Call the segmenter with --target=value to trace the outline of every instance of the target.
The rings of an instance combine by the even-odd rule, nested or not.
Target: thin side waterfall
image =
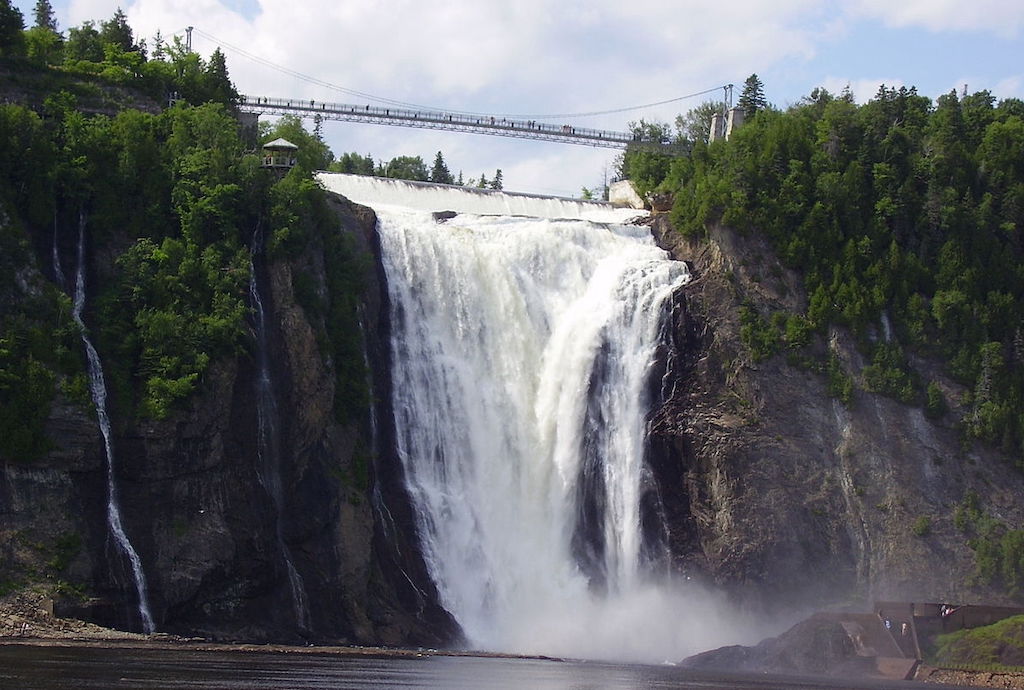
[[[115,474],[115,464],[110,423],[106,407],[107,391],[100,359],[88,336],[82,315],[86,300],[85,269],[85,218],[83,214],[80,218],[77,251],[77,265],[73,303],[73,317],[80,329],[87,356],[87,364],[90,390],[104,443],[106,457],[108,498],[107,503],[107,516],[108,526],[117,546],[129,561],[137,594],[139,614],[143,631],[148,634],[156,630],[149,606],[146,581],[141,561],[124,530],[121,517]],[[55,263],[54,270],[59,280],[63,280],[57,249],[55,231],[54,258]]]
[[[260,480],[274,504],[276,532],[277,539],[286,567],[296,623],[300,629],[307,631],[311,630],[309,606],[304,582],[294,565],[290,550],[284,539],[283,527],[284,501],[280,470],[281,455],[278,405],[271,367],[265,308],[260,294],[257,276],[255,255],[262,250],[262,230],[257,226],[252,243],[250,268],[251,274],[249,289],[254,322],[258,372],[256,382],[256,399],[258,434],[257,445]]]
[[[738,640],[735,629],[714,597],[668,575],[663,505],[645,458],[652,392],[661,388],[658,349],[666,345],[673,294],[690,278],[684,263],[670,260],[655,244],[647,227],[623,224],[637,212],[572,200],[472,193],[454,187],[417,185],[341,175],[322,175],[326,188],[375,208],[391,307],[392,396],[397,445],[414,508],[424,557],[443,604],[461,626],[471,647],[495,651],[651,662],[677,661],[690,653]],[[441,224],[430,211],[453,210],[458,214]]]
[[[52,248],[52,262],[55,278],[57,285],[62,291],[66,291],[66,279],[63,273],[59,250],[59,227],[56,213],[55,212]]]

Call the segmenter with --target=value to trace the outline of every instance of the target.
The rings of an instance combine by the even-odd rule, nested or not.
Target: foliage
[[[911,88],[881,87],[873,100],[859,107],[847,92],[837,97],[820,88],[784,112],[767,107],[759,81],[753,76],[744,90],[758,113],[727,140],[693,147],[691,156],[669,159],[648,151],[627,150],[620,170],[643,194],[661,190],[675,195],[670,220],[685,235],[700,236],[716,223],[765,237],[786,265],[802,275],[809,303],[803,317],[814,330],[834,325],[849,327],[870,360],[861,377],[867,388],[909,403],[926,404],[929,415],[942,416],[946,404],[937,385],[924,392],[910,363],[917,357],[941,358],[949,375],[970,389],[962,426],[967,437],[998,446],[1024,464],[1024,337],[1016,335],[1024,316],[1024,103],[1012,98],[998,103],[985,91],[959,98],[955,91],[932,102]],[[772,350],[765,330],[748,319],[746,336],[761,353]],[[846,386],[829,364],[831,386],[841,396]]]
[[[300,118],[290,115],[285,115],[272,125],[260,122],[260,136],[263,143],[282,137],[299,147],[296,155],[298,167],[307,175],[313,171],[329,169],[334,160],[334,156],[330,149],[318,134],[308,132],[304,127]]]
[[[711,122],[714,115],[724,113],[727,105],[722,101],[706,101],[691,109],[684,115],[676,116],[675,125],[678,138],[693,143],[707,144],[709,140],[711,128]]]
[[[429,181],[434,183],[449,184],[454,184],[454,179],[445,162],[441,151],[437,151],[430,173]]]
[[[774,323],[761,317],[753,307],[745,305],[741,307],[739,313],[741,326],[740,331],[741,340],[748,348],[754,361],[760,361],[769,358],[778,351],[780,339],[779,331]]]
[[[931,381],[926,390],[926,395],[925,414],[932,419],[940,418],[945,415],[948,409],[945,399],[940,388],[936,381]]]
[[[34,9],[34,27],[46,29],[57,34],[58,28],[52,5],[48,0],[37,0]]]
[[[82,364],[77,348],[78,330],[71,317],[71,301],[52,286],[39,281],[24,269],[33,263],[25,233],[0,215],[0,459],[30,462],[51,448],[44,429],[59,378],[72,376],[81,370]]]
[[[931,662],[941,666],[981,665],[993,670],[999,668],[1018,668],[1024,665],[1024,616],[1013,616],[990,625],[976,628],[959,630],[938,637],[936,652]]]
[[[127,18],[122,9],[118,7],[111,19],[102,22],[99,34],[102,44],[114,46],[123,52],[139,51],[140,47],[135,43],[134,34],[127,22]]]
[[[913,373],[907,364],[901,348],[897,344],[889,343],[881,343],[874,347],[875,352],[871,364],[865,367],[862,372],[867,390],[890,396],[904,402],[909,403],[915,400],[916,396]]]
[[[922,515],[916,519],[912,526],[912,532],[915,536],[924,537],[930,533],[931,529],[931,522],[929,516]]]
[[[13,6],[10,0],[0,0],[0,57],[20,56],[24,54],[24,40],[23,36],[24,20],[22,13],[17,7]]]
[[[418,181],[428,181],[429,175],[425,164],[420,156],[399,156],[387,162],[384,167],[383,176],[394,179],[400,179]]]
[[[852,378],[843,370],[840,360],[835,354],[830,352],[826,365],[826,369],[827,389],[830,395],[838,399],[845,404],[849,404],[852,398],[853,386]]]
[[[25,52],[27,59],[40,66],[58,65],[62,59],[63,53],[63,43],[59,34],[47,28],[36,26],[24,32]]]
[[[328,170],[332,172],[373,176],[376,172],[376,168],[374,160],[370,154],[363,156],[354,152],[349,153],[344,153],[328,166]]]
[[[1019,597],[1024,587],[1024,530],[1010,528],[982,511],[978,494],[970,490],[954,511],[954,525],[968,535],[968,544],[974,552],[976,568],[975,576],[981,583],[1002,586],[1010,595]]]
[[[769,106],[764,94],[764,88],[762,83],[756,74],[751,74],[745,81],[743,89],[739,98],[737,104],[743,111],[745,120],[750,120],[760,111],[764,110]]]

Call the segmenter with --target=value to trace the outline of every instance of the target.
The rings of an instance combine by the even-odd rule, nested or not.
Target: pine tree
[[[135,44],[132,30],[128,24],[126,16],[122,9],[119,6],[111,19],[101,23],[100,36],[102,42],[106,44],[111,44],[117,47],[124,52],[131,52],[139,49]]]
[[[224,54],[219,47],[214,50],[204,71],[204,83],[208,92],[208,100],[230,105],[237,103],[239,96],[229,77]]]
[[[152,58],[156,60],[164,60],[166,53],[166,44],[160,30],[158,29],[154,38],[154,42],[152,54]]]
[[[489,182],[486,177],[485,174],[481,174],[481,175],[475,186],[478,188],[485,189],[489,187]],[[472,184],[472,178],[471,181]]]
[[[24,55],[24,19],[20,10],[11,4],[10,0],[0,0],[0,57]]]
[[[430,181],[435,183],[450,184],[454,184],[454,179],[446,165],[441,151],[438,151],[433,164],[430,175]]]
[[[490,183],[490,188],[494,190],[503,190],[503,177],[501,169],[497,169],[495,175],[494,179]]]
[[[752,74],[745,81],[743,90],[737,104],[744,112],[745,120],[750,120],[758,111],[766,109],[768,105],[766,98],[765,100],[763,85],[756,74]]]
[[[52,6],[49,0],[37,0],[34,10],[35,24],[36,27],[45,28],[57,33],[58,29]]]

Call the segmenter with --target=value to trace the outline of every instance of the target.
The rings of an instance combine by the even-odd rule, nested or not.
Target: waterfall
[[[284,500],[280,472],[281,453],[278,406],[270,363],[270,353],[266,320],[266,311],[260,294],[257,276],[255,256],[262,250],[262,233],[259,225],[253,235],[250,262],[250,281],[249,290],[254,323],[258,370],[256,380],[256,387],[258,475],[263,486],[271,498],[275,512],[276,535],[286,568],[296,623],[301,630],[311,631],[308,599],[303,580],[294,565],[290,550],[285,541],[283,532]]]
[[[105,447],[107,476],[107,518],[108,526],[116,544],[129,561],[138,599],[139,615],[144,633],[151,633],[156,630],[149,606],[146,581],[141,561],[123,528],[116,486],[111,428],[106,405],[107,391],[100,359],[88,336],[82,315],[86,299],[85,275],[86,271],[85,252],[85,218],[83,214],[80,218],[77,254],[77,266],[73,299],[73,319],[79,326],[87,357],[89,385]],[[55,234],[53,257],[55,262],[54,269],[59,280],[64,280],[60,266]]]
[[[66,280],[63,272],[60,258],[59,245],[59,241],[58,220],[55,212],[54,223],[54,227],[52,245],[52,262],[56,284],[63,291],[67,291]]]
[[[647,227],[621,224],[637,211],[613,209],[606,204],[416,185],[399,181],[321,174],[325,187],[375,208],[391,307],[393,401],[397,448],[415,511],[424,558],[444,605],[460,624],[471,647],[495,651],[657,662],[680,659],[724,637],[706,621],[714,614],[709,596],[671,578],[654,555],[664,550],[661,502],[644,460],[651,391],[659,388],[655,354],[664,337],[673,293],[690,278],[683,263],[670,260],[654,243]],[[430,211],[455,210],[459,215],[439,224]]]

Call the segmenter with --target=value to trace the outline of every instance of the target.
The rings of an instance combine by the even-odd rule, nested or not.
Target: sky
[[[881,85],[913,87],[933,99],[952,90],[989,90],[998,99],[1024,96],[1024,0],[734,0],[730,3],[686,0],[51,0],[61,29],[110,18],[120,5],[138,39],[184,34],[185,27],[193,25],[192,48],[207,58],[218,45],[225,52],[230,76],[241,94],[364,104],[340,88],[437,109],[512,115],[530,119],[559,114],[546,122],[621,131],[637,120],[669,122],[706,99],[721,98],[722,90],[690,98],[681,97],[734,83],[736,99],[747,76],[757,73],[769,102],[783,109],[822,86],[836,94],[848,85],[860,103],[868,101]],[[455,176],[491,178],[501,168],[506,190],[579,197],[583,187],[598,188],[615,172],[615,150],[479,135],[330,121],[323,124],[323,137],[336,154],[352,151],[384,161],[399,155],[420,155],[429,166],[439,149]],[[668,104],[599,116],[569,118],[564,115],[626,108],[670,100]],[[35,0],[14,0],[31,26]]]

